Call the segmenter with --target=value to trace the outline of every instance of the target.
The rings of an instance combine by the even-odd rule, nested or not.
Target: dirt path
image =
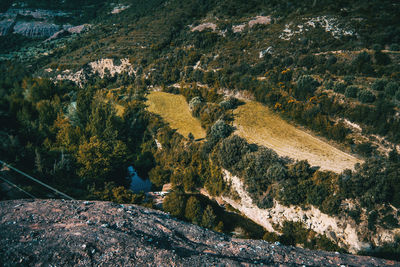
[[[346,169],[353,169],[355,164],[362,161],[346,153],[291,125],[272,112],[266,107],[259,103],[253,101],[249,101],[235,110],[235,120],[234,124],[237,129],[236,133],[250,142],[265,146],[275,150],[281,156],[287,156],[294,159],[301,160],[308,160],[311,165],[315,166],[319,166],[324,170],[330,170],[336,172],[340,172]]]

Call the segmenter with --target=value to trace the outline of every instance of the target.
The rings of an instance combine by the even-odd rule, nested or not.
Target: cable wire
[[[23,189],[19,187],[13,183],[3,177],[0,176],[0,179],[16,188],[27,195],[33,198],[34,199],[35,199],[37,198],[33,195],[29,193]]]
[[[75,199],[58,190],[48,185],[33,177],[17,169],[1,160],[0,159],[0,163],[1,163],[11,169],[23,175],[33,181],[40,184],[45,187],[51,190],[68,199],[73,200]]]

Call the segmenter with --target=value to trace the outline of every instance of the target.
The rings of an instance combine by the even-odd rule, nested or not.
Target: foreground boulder
[[[19,200],[0,202],[0,266],[139,266],[147,265],[168,266],[213,266],[217,265],[238,266],[264,265],[271,266],[341,266],[400,266],[396,262],[373,258],[308,250],[268,243],[264,241],[235,239],[173,218],[165,213],[133,205],[121,205],[105,202],[49,200]]]

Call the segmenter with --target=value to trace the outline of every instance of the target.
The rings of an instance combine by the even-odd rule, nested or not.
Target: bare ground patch
[[[176,129],[181,134],[185,137],[187,137],[189,133],[192,133],[196,139],[200,138],[204,138],[206,135],[205,130],[201,126],[200,121],[193,117],[190,112],[189,107],[185,99],[182,95],[176,95],[168,93],[162,92],[151,92],[147,97],[148,111],[160,115],[165,121],[169,123],[171,128]]]
[[[250,142],[265,146],[274,150],[281,156],[286,156],[298,160],[308,160],[311,165],[316,166],[320,166],[322,170],[328,170],[336,172],[340,172],[346,169],[354,169],[354,164],[363,162],[362,161],[346,153],[291,125],[282,119],[260,103],[249,101],[244,105],[240,106],[235,112],[235,120],[234,124],[237,129],[236,133]]]

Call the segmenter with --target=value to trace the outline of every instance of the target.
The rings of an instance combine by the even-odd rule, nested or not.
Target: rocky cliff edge
[[[19,200],[0,202],[0,266],[154,266],[251,266],[255,265],[278,266],[400,266],[399,263],[375,258],[308,250],[274,244],[259,240],[245,240],[232,238],[173,218],[165,213],[133,205],[120,205],[107,202],[48,200]]]

